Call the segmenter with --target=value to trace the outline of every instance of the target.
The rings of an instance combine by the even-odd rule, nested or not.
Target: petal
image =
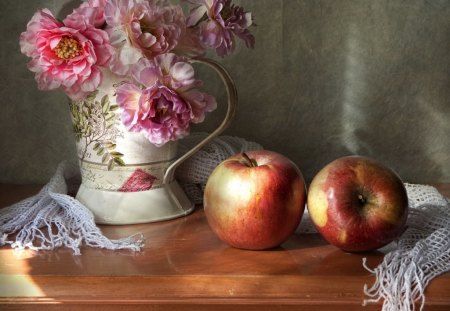
[[[141,97],[142,93],[141,89],[135,85],[129,82],[125,82],[117,87],[116,90],[117,97],[116,98],[117,104],[124,109],[129,110],[139,110],[139,98]]]
[[[183,62],[177,62],[170,70],[170,74],[176,81],[180,83],[176,88],[183,87],[191,85],[195,82],[194,75],[194,68],[189,63]]]
[[[80,61],[73,65],[72,69],[74,73],[78,75],[79,74],[83,72],[86,69],[87,65],[86,61]]]
[[[157,42],[157,38],[151,34],[149,33],[143,33],[139,38],[139,40],[141,44],[142,47],[148,48],[155,44]]]
[[[197,90],[192,90],[182,94],[182,96],[187,103],[191,106],[192,116],[192,123],[198,123],[203,122],[205,117],[205,112],[211,112],[217,108],[217,103],[215,98],[209,94],[203,93]]]
[[[127,44],[128,45],[123,46],[118,52],[119,52],[119,61],[123,64],[125,65],[129,65],[137,63],[142,56],[143,56],[140,51],[132,46]]]
[[[142,58],[138,63],[133,66],[132,71],[132,77],[138,82],[147,87],[153,86],[160,78],[162,78],[161,68],[151,61],[146,58]]]
[[[95,91],[98,87],[101,81],[102,77],[100,70],[95,67],[92,67],[92,71],[90,76],[80,85],[82,91],[85,92],[91,92]]]
[[[119,47],[123,45],[127,42],[127,35],[125,30],[121,27],[110,27],[106,29],[106,30],[109,36],[110,44],[115,47]]]
[[[201,5],[192,9],[189,16],[186,21],[186,26],[188,27],[195,26],[200,19],[207,13],[207,9],[205,6]]]

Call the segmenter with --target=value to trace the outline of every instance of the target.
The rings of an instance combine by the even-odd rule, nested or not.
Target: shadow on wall
[[[72,13],[73,10],[81,4],[80,0],[71,0],[63,5],[63,7],[58,11],[60,12],[55,12],[56,17],[61,20],[62,20],[71,13]]]
[[[436,42],[441,42],[431,27],[415,21],[421,20],[421,15],[434,13],[437,8],[429,7],[398,19],[387,6],[385,10],[374,9],[371,15],[372,19],[349,18],[347,36],[345,44],[346,56],[344,57],[343,88],[341,94],[340,130],[336,138],[351,154],[365,154],[395,166],[405,176],[420,163],[427,170],[426,175],[439,179],[450,175],[449,155],[444,153],[443,145],[450,132],[448,94],[440,92],[448,88],[450,77],[438,59],[448,62],[447,52],[449,46],[435,48]],[[385,26],[377,31],[374,22]],[[368,36],[370,32],[377,34],[375,38]]]
[[[313,2],[297,1],[281,6],[281,24],[278,28],[282,30],[281,48],[270,56],[283,59],[279,71],[263,81],[275,83],[276,95],[260,109],[255,109],[257,103],[240,114],[239,119],[244,119],[243,113],[254,122],[246,130],[248,134],[268,149],[279,151],[292,158],[299,166],[309,181],[323,165],[340,156],[350,154],[366,155],[379,160],[397,171],[404,180],[409,182],[450,181],[450,147],[448,138],[450,134],[450,77],[448,73],[450,44],[450,4],[442,2],[430,4],[419,1],[402,2],[398,1],[377,1],[372,3],[352,1],[317,1]],[[256,38],[263,36],[265,25],[258,25]],[[243,134],[238,128],[239,122],[234,129],[237,135]]]
[[[225,134],[239,136],[262,144],[265,148],[283,153],[299,165],[307,180],[311,180],[321,167],[337,157],[350,154],[360,154],[372,157],[390,166],[407,182],[450,181],[450,73],[450,1],[399,0],[361,1],[353,0],[331,1],[322,0],[312,1],[262,0],[240,0],[240,4],[253,13],[257,26],[251,29],[257,40],[254,51],[240,45],[234,55],[219,60],[230,72],[238,87],[240,101],[236,118]],[[60,103],[67,100],[61,92],[39,92],[32,74],[26,67],[27,59],[19,52],[18,37],[37,8],[49,7],[61,19],[79,5],[79,0],[40,0],[36,1],[3,2],[0,12],[4,28],[0,28],[4,48],[0,51],[2,88],[0,94],[5,108],[0,116],[0,130],[3,134],[0,144],[0,182],[45,183],[54,172],[58,162],[76,154],[67,106]],[[209,84],[211,94],[217,96],[219,104],[224,103],[224,94],[220,80],[211,72],[199,66],[199,78]],[[216,114],[211,114],[198,130],[211,130],[220,123],[224,110],[222,105]]]

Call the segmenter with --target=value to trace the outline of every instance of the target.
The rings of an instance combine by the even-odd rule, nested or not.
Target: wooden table
[[[362,308],[363,286],[374,282],[374,277],[362,267],[362,258],[367,257],[369,266],[374,267],[382,260],[383,254],[376,252],[368,254],[347,254],[329,245],[317,234],[307,235],[296,234],[278,248],[267,251],[249,251],[230,248],[215,237],[207,224],[202,209],[198,208],[194,213],[184,218],[152,224],[120,226],[101,226],[103,231],[109,238],[118,238],[142,232],[147,240],[143,252],[114,251],[83,247],[81,256],[74,256],[71,250],[61,249],[54,251],[15,251],[7,247],[0,248],[0,310],[67,310],[78,309],[113,310],[311,310],[380,310],[380,304],[373,304]],[[450,310],[450,272],[434,279],[426,290],[426,310]],[[40,187],[0,185],[0,206],[6,206],[36,192]],[[442,193],[450,197],[450,184],[437,185]]]

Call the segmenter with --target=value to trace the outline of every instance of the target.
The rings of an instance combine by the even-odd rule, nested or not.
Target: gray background
[[[292,159],[302,170],[307,180],[311,180],[315,173],[328,162],[343,155],[360,154],[375,158],[397,171],[404,181],[424,183],[431,181],[450,182],[450,1],[438,0],[319,1],[257,0],[251,1],[236,1],[253,13],[257,24],[252,30],[257,40],[255,49],[251,50],[241,47],[233,56],[220,60],[232,74],[238,87],[240,100],[236,119],[225,133],[261,143],[264,147],[281,153]],[[15,1],[0,0],[1,39],[0,60],[0,94],[2,110],[0,114],[0,183],[45,183],[51,176],[62,159],[75,159],[75,148],[66,96],[60,91],[38,91],[32,73],[26,68],[27,58],[20,54],[18,38],[36,9],[47,7],[56,15],[63,16],[78,2],[65,0]],[[224,94],[218,79],[203,68],[199,68],[200,77],[209,81],[206,87],[224,104]],[[224,109],[219,109],[208,117],[207,121],[193,130],[210,130],[220,122]]]

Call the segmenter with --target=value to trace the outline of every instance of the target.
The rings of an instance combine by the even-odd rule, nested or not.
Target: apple
[[[258,250],[273,248],[281,244],[293,234],[299,224],[305,208],[306,198],[306,186],[301,172],[295,164],[283,155],[272,151],[260,150],[235,155],[221,162],[213,171],[207,181],[204,193],[204,211],[208,222],[214,233],[223,241],[236,248]]]
[[[347,252],[363,252],[377,249],[393,241],[404,231],[408,213],[408,200],[404,184],[396,173],[381,163],[369,158],[361,156],[346,156],[333,161],[320,170],[318,174],[313,178],[308,191],[307,207],[311,220],[319,232],[329,243],[338,247]]]

